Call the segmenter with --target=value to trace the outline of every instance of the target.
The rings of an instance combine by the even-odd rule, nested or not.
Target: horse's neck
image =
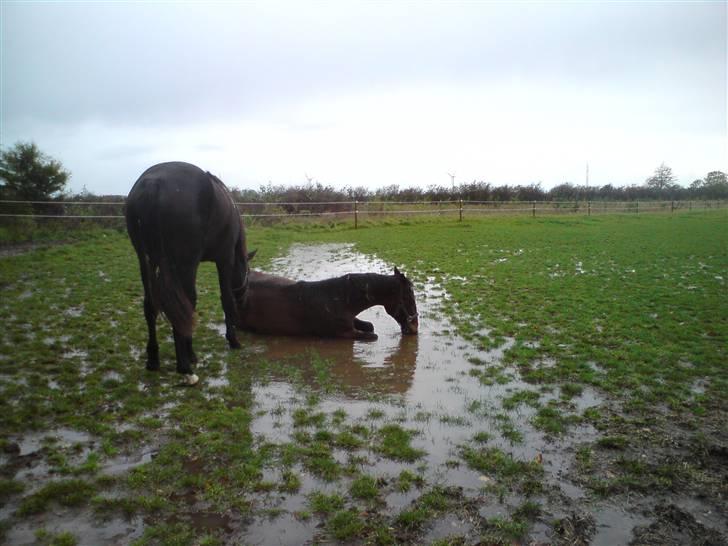
[[[396,288],[396,279],[385,275],[367,274],[356,279],[359,290],[357,290],[360,297],[354,302],[357,307],[361,306],[361,310],[377,305],[386,305],[390,303],[394,296]]]

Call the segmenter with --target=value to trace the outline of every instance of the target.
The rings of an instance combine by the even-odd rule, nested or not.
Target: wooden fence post
[[[671,202],[671,213],[674,213],[675,207],[675,203],[673,199]]]
[[[459,201],[459,221],[462,221],[463,217],[463,201],[461,198]]]
[[[636,201],[636,214],[639,214],[639,201]]]
[[[355,229],[358,229],[358,201],[356,200],[355,199],[353,204],[354,208],[354,214],[355,226],[354,224]]]
[[[591,202],[589,201],[587,202],[588,206],[587,208],[588,212],[588,216],[592,215],[591,214]]]
[[[532,217],[535,218],[536,210],[536,200],[532,201]]]

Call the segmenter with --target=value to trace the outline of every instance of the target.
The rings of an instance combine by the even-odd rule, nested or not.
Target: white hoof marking
[[[198,383],[199,379],[199,377],[195,374],[187,374],[189,375],[185,375],[185,381],[187,385],[192,386]]]

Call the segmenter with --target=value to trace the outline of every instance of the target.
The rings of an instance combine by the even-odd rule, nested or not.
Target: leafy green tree
[[[707,198],[712,199],[723,199],[728,198],[728,176],[724,173],[720,171],[711,171],[706,176],[700,189],[702,194]]]
[[[728,175],[727,175],[721,171],[711,171],[706,175],[704,184],[709,187],[714,186],[718,187],[728,185]]]
[[[63,191],[71,173],[64,169],[60,162],[42,153],[35,143],[17,142],[12,148],[5,150],[0,150],[0,194],[5,198],[34,201],[46,200]]]

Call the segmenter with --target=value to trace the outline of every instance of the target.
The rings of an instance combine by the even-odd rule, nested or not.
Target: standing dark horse
[[[131,189],[126,202],[125,213],[128,233],[138,256],[144,290],[144,312],[148,328],[147,370],[159,370],[159,353],[156,335],[156,318],[161,309],[172,325],[175,348],[177,373],[186,374],[189,383],[194,384],[198,377],[192,374],[191,366],[197,359],[192,347],[192,337],[196,299],[196,273],[200,261],[212,261],[216,263],[226,326],[226,337],[231,348],[240,348],[234,327],[240,326],[239,313],[244,302],[248,279],[248,263],[244,229],[241,218],[228,190],[219,179],[191,164],[180,162],[170,162],[152,166],[143,173]]]
[[[350,338],[364,340],[377,340],[373,325],[355,317],[362,311],[376,305],[383,305],[387,313],[397,321],[403,334],[416,334],[418,329],[418,314],[411,282],[395,268],[393,275],[369,274],[350,274],[335,278],[319,281],[297,281],[256,271],[250,271],[248,292],[241,314],[241,328],[260,333],[288,335],[306,335]]]

